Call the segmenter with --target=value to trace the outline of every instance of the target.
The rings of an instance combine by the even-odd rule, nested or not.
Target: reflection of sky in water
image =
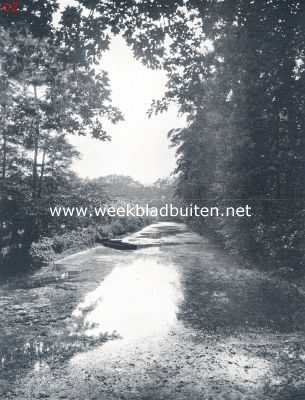
[[[170,244],[197,243],[202,244],[203,238],[197,235],[192,232],[188,231],[186,225],[182,224],[173,223],[167,222],[160,222],[157,224],[153,224],[146,227],[141,230],[130,235],[125,238],[124,241],[134,243],[141,245],[163,245]]]
[[[137,338],[151,336],[159,336],[166,333],[175,324],[178,304],[182,296],[179,283],[179,277],[178,273],[173,265],[165,265],[159,264],[156,258],[149,257],[137,260],[126,266],[118,266],[109,274],[97,289],[87,295],[85,299],[73,312],[74,317],[83,319],[86,336],[98,336],[107,332],[111,335],[114,331],[124,338]]]

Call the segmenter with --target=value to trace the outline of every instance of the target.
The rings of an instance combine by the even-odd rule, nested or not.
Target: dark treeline
[[[291,0],[246,0],[204,1],[188,0],[173,2],[153,2],[161,16],[158,20],[151,10],[144,13],[150,21],[149,30],[145,22],[127,38],[140,58],[152,67],[164,67],[169,75],[165,97],[154,102],[151,112],[161,112],[166,109],[171,101],[179,104],[181,113],[187,115],[188,125],[185,129],[174,129],[168,134],[172,143],[177,149],[178,163],[176,171],[178,178],[177,194],[184,201],[205,205],[252,206],[255,215],[250,218],[211,218],[191,221],[198,230],[209,230],[215,233],[232,252],[240,254],[246,260],[258,263],[265,268],[283,269],[283,273],[304,271],[305,230],[304,221],[305,114],[304,109],[305,93],[304,88],[305,25],[304,2]]]
[[[223,241],[229,249],[240,254],[247,260],[256,262],[267,268],[283,268],[284,272],[301,271],[304,267],[305,234],[304,221],[305,160],[304,63],[305,27],[304,2],[287,0],[260,1],[194,2],[194,11],[187,12],[187,18],[194,18],[200,27],[192,34],[185,24],[181,25],[179,17],[170,23],[169,32],[180,32],[174,35],[170,53],[165,62],[170,78],[165,102],[172,99],[178,100],[182,112],[188,113],[189,125],[186,129],[170,131],[170,137],[179,157],[177,171],[179,177],[178,194],[186,201],[192,200],[204,203],[236,206],[250,204],[255,212],[252,218],[209,219],[206,223]],[[206,41],[206,49],[200,52],[200,44],[206,39],[211,40],[212,46]]]
[[[70,202],[83,197],[94,199],[94,183],[83,183],[69,171],[70,162],[77,154],[66,139],[69,134],[91,135],[100,140],[108,140],[102,121],[106,119],[115,122],[122,118],[120,111],[111,105],[110,88],[106,72],[97,72],[95,65],[108,47],[112,34],[122,34],[136,57],[151,68],[164,68],[169,75],[165,98],[154,101],[150,112],[163,112],[172,101],[178,104],[181,112],[187,116],[188,126],[184,129],[171,131],[169,136],[178,153],[177,192],[182,201],[204,204],[251,205],[256,213],[252,218],[209,219],[192,221],[200,229],[210,229],[222,239],[227,248],[267,267],[301,271],[304,265],[304,160],[304,116],[304,71],[305,19],[303,2],[291,0],[229,0],[221,1],[173,0],[139,1],[81,0],[78,7],[67,7],[62,15],[60,24],[55,26],[52,21],[58,6],[55,1],[34,2],[24,1],[17,15],[0,14],[1,99],[0,158],[1,209],[0,220],[2,248],[9,242],[11,248],[27,250],[33,242],[53,228],[45,213],[47,202]]]
[[[174,201],[175,191],[175,179],[171,178],[161,178],[150,185],[144,185],[141,183],[128,176],[112,174],[114,175],[111,175],[100,177],[96,179],[92,179],[92,182],[99,186],[113,199],[117,199],[117,201],[127,201],[133,203],[137,203],[144,206],[147,204],[151,206],[160,207],[166,202]]]

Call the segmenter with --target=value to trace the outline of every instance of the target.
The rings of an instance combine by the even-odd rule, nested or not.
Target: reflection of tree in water
[[[195,328],[210,332],[224,332],[229,334],[239,330],[243,331],[251,328],[264,329],[286,333],[298,330],[303,331],[305,326],[305,316],[303,306],[305,299],[296,289],[280,281],[262,276],[258,273],[247,270],[236,270],[229,268],[216,258],[208,262],[203,259],[191,260],[189,267],[183,271],[182,279],[185,287],[184,300],[180,308],[179,317],[183,322]]]

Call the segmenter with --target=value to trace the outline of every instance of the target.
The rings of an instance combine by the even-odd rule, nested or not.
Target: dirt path
[[[264,399],[292,400],[305,398],[305,298],[293,286],[256,271],[249,271],[238,265],[207,240],[189,231],[181,224],[162,223],[150,226],[128,239],[138,243],[160,245],[127,253],[101,247],[63,260],[55,269],[45,269],[20,283],[10,282],[0,289],[0,294],[4,312],[1,318],[1,351],[2,363],[0,384],[3,399],[37,399],[41,398],[86,400],[139,399],[143,400],[200,399]]]

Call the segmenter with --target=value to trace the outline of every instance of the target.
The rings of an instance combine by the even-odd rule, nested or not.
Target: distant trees
[[[173,179],[166,178],[157,180],[157,181],[150,185],[145,185],[135,180],[129,176],[119,175],[109,175],[90,180],[92,184],[96,185],[100,191],[104,190],[107,194],[110,200],[115,201],[122,201],[126,203],[137,203],[144,206],[147,204],[154,206],[164,205],[164,203],[173,201],[175,184]]]

